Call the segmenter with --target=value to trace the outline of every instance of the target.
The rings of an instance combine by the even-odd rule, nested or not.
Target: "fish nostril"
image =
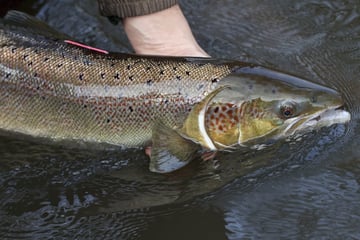
[[[317,103],[318,99],[317,96],[313,95],[312,97],[311,95],[310,101],[313,103]]]

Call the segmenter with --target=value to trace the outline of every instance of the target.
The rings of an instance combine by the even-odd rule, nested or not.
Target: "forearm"
[[[116,16],[123,19],[127,17],[132,17],[145,15],[157,12],[171,7],[177,4],[177,0],[98,0],[99,8],[102,15],[107,16]]]

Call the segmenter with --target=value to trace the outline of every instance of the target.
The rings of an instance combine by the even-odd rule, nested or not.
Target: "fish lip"
[[[341,124],[350,121],[351,117],[349,112],[345,110],[343,104],[339,104],[339,105],[327,108],[321,111],[302,118],[302,117],[295,118],[285,129],[285,134],[289,136],[297,132],[309,129],[312,130],[323,127],[333,125],[331,124],[337,123]]]

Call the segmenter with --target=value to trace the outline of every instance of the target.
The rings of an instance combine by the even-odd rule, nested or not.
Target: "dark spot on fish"
[[[169,102],[169,100],[167,99],[163,102],[166,104],[170,103]]]
[[[90,66],[91,64],[91,63],[88,59],[84,59],[83,64],[87,66]]]
[[[105,77],[105,73],[100,73],[101,78],[104,79]]]
[[[130,105],[129,108],[130,112],[133,112],[133,109]]]
[[[157,66],[161,66],[161,63],[159,62],[158,61]]]
[[[14,47],[11,49],[12,54],[13,53],[15,53],[15,50],[18,48]]]
[[[131,69],[131,65],[127,65],[127,70],[130,70]]]
[[[60,63],[56,66],[59,68],[63,66],[63,65],[64,64]]]
[[[147,80],[147,85],[150,86],[152,85],[152,80],[150,79],[151,80]]]
[[[83,105],[83,108],[87,108],[87,105]]]
[[[173,67],[173,70],[176,71],[177,71],[177,67]]]
[[[115,63],[111,63],[110,66],[113,67],[115,66]]]
[[[146,71],[149,71],[151,68],[149,65],[146,69]]]
[[[201,90],[204,86],[204,84],[200,84],[197,89],[197,90]]]
[[[33,76],[36,77],[38,76],[37,72],[35,72]]]
[[[79,75],[79,80],[82,81],[84,76],[84,74],[82,73],[80,74]]]
[[[181,80],[181,76],[176,76],[177,81],[178,80]]]
[[[311,98],[311,102],[313,103],[317,103],[317,96],[313,95]]]
[[[6,73],[5,78],[9,78],[11,74],[12,73]]]
[[[159,74],[162,75],[164,75],[164,70],[161,70]]]
[[[116,79],[120,79],[119,74],[120,73],[116,73],[116,75],[114,75],[115,80]]]
[[[215,113],[218,113],[219,109],[219,107],[216,107],[214,110]]]
[[[36,53],[38,53],[38,49],[34,49],[34,53],[38,54]]]
[[[26,59],[29,55],[27,55],[27,54],[23,56],[23,59],[26,60]]]
[[[111,119],[108,118],[106,121],[108,122],[106,123],[110,123]]]
[[[190,76],[190,72],[188,71],[186,71],[186,75]]]
[[[213,80],[212,78],[212,83],[217,83],[218,81],[217,77],[216,79],[215,77]]]
[[[42,100],[45,100],[45,96],[42,96]]]
[[[65,59],[65,57],[64,53],[61,53],[63,59],[64,57]]]
[[[44,59],[44,62],[49,60],[48,56],[47,58],[46,56]]]
[[[132,75],[128,77],[130,81],[133,81],[133,76]]]
[[[37,86],[36,90],[40,90],[40,86]]]

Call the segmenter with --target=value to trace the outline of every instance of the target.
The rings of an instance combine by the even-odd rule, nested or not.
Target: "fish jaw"
[[[314,130],[319,129],[323,127],[328,127],[334,124],[344,124],[350,121],[351,117],[350,113],[343,109],[344,101],[339,93],[333,90],[320,91],[322,92],[317,91],[312,94],[311,100],[308,105],[308,109],[307,114],[300,115],[297,117],[286,120],[287,121],[283,124],[288,126],[282,130],[285,137],[292,135],[296,133],[300,133]]]
[[[294,134],[313,130],[318,129],[324,127],[328,127],[334,124],[345,124],[351,120],[351,116],[349,112],[345,110],[338,108],[329,108],[315,114],[313,114],[305,118],[298,118],[293,120],[284,131],[284,136],[289,136]]]

